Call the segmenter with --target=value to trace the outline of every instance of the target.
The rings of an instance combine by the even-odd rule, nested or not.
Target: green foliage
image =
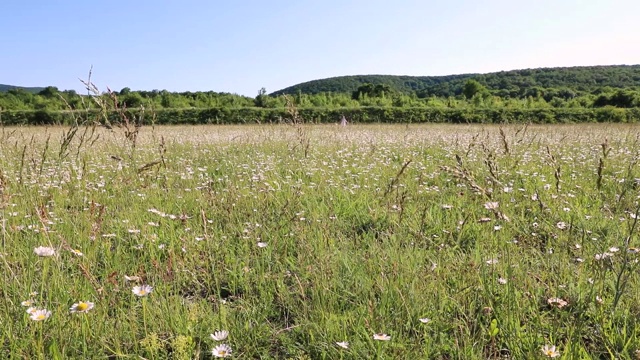
[[[486,87],[485,87],[477,81],[472,79],[469,79],[465,84],[462,91],[463,95],[468,99],[472,99],[474,96],[478,95],[482,95],[482,94],[487,92],[487,91]]]
[[[476,123],[529,122],[542,123],[598,121],[619,122],[635,122],[640,101],[640,65],[634,66],[605,66],[520,70],[480,75],[473,74],[438,77],[385,76],[381,75],[341,77],[314,81],[280,91],[274,94],[290,93],[295,105],[309,122],[337,122],[343,114],[350,114],[352,120],[358,122],[449,122]],[[248,123],[279,122],[288,120],[287,101],[283,95],[269,95],[263,87],[254,98],[234,94],[213,92],[190,92],[174,93],[164,90],[134,91],[127,87],[119,91],[92,95],[80,95],[73,91],[61,91],[54,87],[45,87],[34,93],[17,87],[0,93],[0,111],[4,111],[3,120],[6,124],[68,124],[81,111],[93,114],[98,108],[97,103],[112,103],[123,111],[144,111],[143,118],[147,119],[156,114],[158,123],[167,124]]]
[[[545,108],[535,105],[535,100],[529,108],[499,108],[483,107],[453,108],[444,106],[432,107],[412,107],[370,106],[351,108],[320,108],[314,107],[298,109],[300,118],[309,123],[338,123],[343,115],[352,123],[493,123],[497,124],[512,123],[535,123],[540,124],[563,123],[611,122],[634,123],[640,121],[640,109],[636,108],[625,109],[610,106],[596,109],[576,108],[555,108],[549,105]],[[220,107],[204,109],[160,109],[152,111],[129,108],[126,112],[130,118],[141,118],[144,124],[174,125],[183,124],[238,124],[283,123],[292,121],[291,115],[285,108],[233,108]],[[0,112],[0,119],[3,125],[61,125],[73,123],[77,113],[66,111],[26,110]],[[91,119],[98,119],[102,113],[97,110],[90,110],[84,114]],[[109,111],[106,117],[111,121],[117,121],[120,115],[117,111]]]
[[[387,84],[379,84],[375,85],[368,83],[358,87],[352,94],[352,99],[356,100],[360,100],[364,98],[369,97],[369,98],[391,96],[393,93],[391,86]]]
[[[330,92],[351,93],[361,86],[368,83],[376,85],[380,84],[387,85],[395,91],[402,93],[417,92],[420,97],[436,96],[443,97],[460,95],[466,82],[471,79],[476,80],[492,92],[496,92],[502,97],[525,97],[531,95],[526,93],[529,88],[536,87],[540,89],[554,89],[560,92],[569,91],[558,97],[569,98],[575,97],[576,93],[586,93],[605,86],[617,88],[640,87],[640,65],[617,65],[615,66],[599,66],[531,69],[507,71],[485,74],[469,74],[442,76],[407,76],[375,75],[345,76],[311,81],[299,84],[275,92],[271,95],[303,93],[312,94],[323,92]]]

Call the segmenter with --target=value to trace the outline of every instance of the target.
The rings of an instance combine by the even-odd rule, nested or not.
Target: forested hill
[[[439,76],[415,76],[369,75],[343,76],[311,81],[299,84],[275,92],[271,95],[292,94],[315,94],[323,92],[348,93],[355,91],[361,86],[368,83],[375,85],[387,85],[393,90],[403,93],[415,92],[423,96],[453,96],[461,94],[463,87],[467,80],[474,79],[492,91],[501,91],[507,95],[511,92],[520,92],[532,88],[566,88],[578,92],[590,92],[598,88],[606,87],[621,88],[640,87],[640,65],[616,65],[612,66],[598,66],[530,69],[506,71],[484,74],[470,74]]]
[[[4,92],[8,91],[12,89],[21,89],[31,93],[37,93],[43,90],[45,88],[43,87],[25,87],[9,85],[4,84],[0,84],[0,92]]]

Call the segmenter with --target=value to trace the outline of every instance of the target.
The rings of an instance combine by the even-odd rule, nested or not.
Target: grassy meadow
[[[2,128],[0,136],[0,359],[206,359],[226,356],[243,359],[640,359],[640,314],[639,251],[640,127],[601,124],[549,126],[413,125],[288,125],[113,128]]]

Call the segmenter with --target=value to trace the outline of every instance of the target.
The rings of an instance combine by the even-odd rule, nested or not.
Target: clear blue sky
[[[97,1],[6,0],[0,4],[0,83],[23,86],[56,86],[62,89],[83,89],[77,78],[85,78],[91,64],[94,69],[94,81],[102,91],[108,86],[114,90],[129,87],[134,90],[166,89],[172,91],[210,90],[255,96],[262,86],[270,92],[301,82],[327,77],[361,74],[438,75],[543,67],[640,63],[640,0],[441,0],[323,0],[221,1],[213,0],[119,0]]]

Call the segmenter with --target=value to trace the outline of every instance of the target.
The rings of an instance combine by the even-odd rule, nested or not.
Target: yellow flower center
[[[45,319],[45,315],[44,314],[40,314],[36,316],[36,319],[39,320],[43,320]]]
[[[228,353],[224,350],[220,350],[219,353],[219,355],[224,356]]]
[[[76,310],[79,311],[84,311],[88,309],[89,307],[89,305],[87,303],[81,302],[76,306]]]

